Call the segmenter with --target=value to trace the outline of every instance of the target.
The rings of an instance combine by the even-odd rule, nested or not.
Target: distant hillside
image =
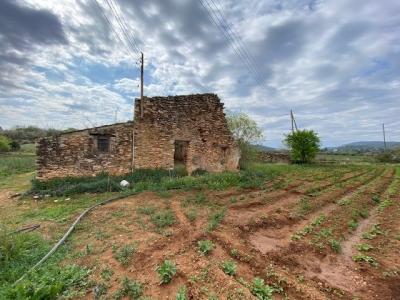
[[[273,152],[278,150],[278,149],[262,145],[261,145],[257,144],[259,145],[254,145],[255,148],[260,151],[269,152]]]
[[[354,142],[343,145],[342,146],[329,148],[329,150],[333,151],[344,152],[371,152],[382,151],[384,148],[384,143],[381,141],[361,141],[359,142]],[[396,142],[391,141],[387,142],[386,141],[387,149],[393,149],[399,147],[400,147],[400,142]]]

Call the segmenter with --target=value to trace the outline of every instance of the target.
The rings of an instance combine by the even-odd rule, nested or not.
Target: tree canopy
[[[308,163],[312,161],[320,150],[320,139],[317,133],[312,130],[298,130],[286,135],[284,142],[289,148],[291,152],[291,160],[296,163]]]
[[[261,139],[263,136],[262,130],[258,127],[257,123],[246,114],[244,113],[232,113],[227,115],[228,126],[234,138],[240,143],[253,143]]]

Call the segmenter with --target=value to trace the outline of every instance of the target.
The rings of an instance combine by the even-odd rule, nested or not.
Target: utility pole
[[[292,110],[290,110],[291,124],[291,130],[293,134],[294,132],[294,125],[293,118],[293,114]]]
[[[293,111],[291,109],[290,113],[291,117],[291,125],[292,133],[294,132],[294,128],[297,132],[298,131],[297,124],[294,117]]]
[[[383,134],[384,148],[385,152],[387,149],[386,141],[385,130],[385,126],[383,122],[382,126]]]
[[[143,94],[144,76],[144,55],[142,51],[141,53],[141,75],[140,92],[140,110],[141,118],[143,118],[143,104],[144,98]]]

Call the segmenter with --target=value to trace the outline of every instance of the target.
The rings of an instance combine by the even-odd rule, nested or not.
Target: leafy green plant
[[[349,221],[348,226],[350,230],[354,231],[358,226],[358,222],[356,220],[352,219],[353,220]]]
[[[116,299],[120,299],[124,297],[127,297],[131,299],[140,299],[143,293],[143,286],[140,282],[135,280],[131,280],[126,277],[124,277],[122,281],[121,287],[118,289],[114,296]]]
[[[230,260],[226,260],[222,262],[222,269],[225,274],[232,276],[236,274],[236,270],[237,266],[235,262]]]
[[[186,292],[186,288],[185,286],[181,286],[178,291],[177,295],[176,296],[176,300],[185,300],[187,299]]]
[[[198,250],[201,254],[206,255],[210,253],[214,247],[214,244],[209,240],[200,240],[202,241],[198,241]]]
[[[330,242],[330,246],[332,250],[336,253],[342,252],[341,251],[341,246],[340,241],[333,239],[331,239]]]
[[[137,244],[127,244],[129,245],[125,245],[120,248],[118,248],[115,246],[113,246],[113,255],[116,260],[120,262],[123,266],[127,266],[131,260],[134,253],[136,252]]]
[[[383,234],[383,231],[381,229],[378,224],[374,224],[369,231],[362,234],[362,238],[365,239],[371,240],[375,238],[378,235]]]
[[[212,231],[216,229],[225,216],[226,210],[226,208],[223,208],[211,214],[208,221],[207,229],[208,231]]]
[[[380,202],[381,201],[379,196],[377,195],[373,195],[371,199],[372,199],[372,200],[375,204],[379,204]]]
[[[379,265],[373,257],[365,255],[361,253],[357,254],[358,255],[353,256],[353,260],[356,262],[364,262],[368,263],[372,266],[377,267]]]
[[[102,271],[101,271],[100,275],[103,280],[108,281],[111,279],[114,273],[114,271],[109,267],[111,266],[106,265]]]
[[[172,279],[175,274],[176,274],[177,270],[175,263],[169,260],[164,260],[162,264],[159,266],[157,266],[156,270],[161,280],[161,282],[162,284],[169,283]]]
[[[369,215],[369,213],[367,209],[362,209],[364,210],[360,210],[359,213],[360,217],[363,217],[361,218],[366,219]]]
[[[257,299],[262,300],[272,300],[272,297],[274,290],[271,286],[265,284],[263,279],[257,277],[253,279],[253,280],[251,288],[251,292]]]
[[[360,243],[362,244],[357,244],[356,246],[359,251],[369,251],[373,249],[373,246],[370,245],[365,243]]]

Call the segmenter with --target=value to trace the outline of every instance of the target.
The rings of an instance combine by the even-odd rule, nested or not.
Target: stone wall
[[[47,179],[55,177],[78,176],[90,176],[104,171],[115,175],[127,173],[132,170],[132,148],[133,126],[133,122],[122,123],[65,133],[55,137],[46,138],[40,139],[37,143],[37,179]],[[108,151],[102,151],[98,149],[99,145],[98,139],[104,148],[108,143]]]
[[[289,163],[290,161],[290,154],[287,152],[271,152],[261,151],[257,153],[258,159],[263,162],[280,163]]]
[[[144,98],[143,107],[143,118],[140,112],[140,100],[135,100],[134,145],[134,168],[163,168],[170,169],[174,167],[174,160],[175,142],[187,142],[185,166],[189,173],[197,169],[202,169],[214,172],[218,172],[226,170],[237,170],[240,153],[228,129],[223,109],[223,105],[216,94],[199,94],[192,95]]]

